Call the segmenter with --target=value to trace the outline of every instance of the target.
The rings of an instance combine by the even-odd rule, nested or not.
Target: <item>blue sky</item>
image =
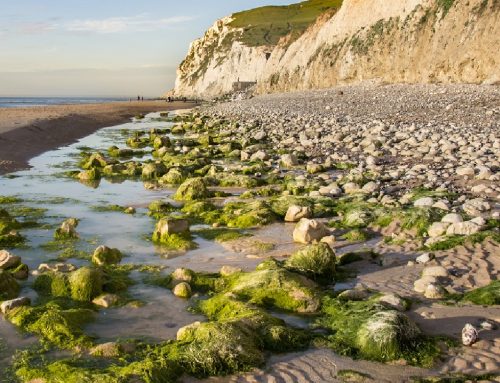
[[[184,57],[191,41],[203,35],[204,31],[217,19],[237,11],[264,5],[281,5],[299,1],[287,0],[186,0],[181,1],[155,0],[15,0],[2,2],[0,17],[0,96],[133,96],[137,94],[148,96],[157,96],[173,86],[176,67]]]

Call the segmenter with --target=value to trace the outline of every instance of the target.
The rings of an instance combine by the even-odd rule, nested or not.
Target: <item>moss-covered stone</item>
[[[102,273],[99,269],[88,267],[83,267],[70,274],[68,279],[71,293],[71,298],[77,301],[91,302],[96,297],[102,293],[103,278]]]
[[[212,197],[212,193],[208,190],[206,182],[201,178],[191,178],[188,179],[180,185],[174,197],[177,200],[188,201],[204,199]]]
[[[142,168],[142,178],[146,180],[156,179],[161,177],[165,174],[167,173],[167,169],[165,165],[163,163],[159,162],[154,162],[156,163],[149,163],[145,164]]]
[[[288,271],[282,268],[274,269],[259,270],[252,272],[239,274],[231,281],[228,290],[240,298],[261,306],[268,307],[275,307],[280,309],[298,312],[314,312],[318,310],[320,306],[320,300],[316,284],[312,281],[300,275]]]
[[[185,180],[187,176],[185,171],[180,167],[174,167],[169,170],[159,181],[163,184],[172,185],[178,185],[185,181]]]
[[[54,236],[55,239],[74,239],[78,238],[78,235],[76,231],[76,227],[77,227],[79,222],[78,219],[74,218],[70,218],[66,220],[65,220],[58,229],[56,229]]]
[[[13,276],[7,271],[0,269],[0,300],[7,300],[15,298],[18,296],[20,290],[20,286]]]
[[[188,299],[190,298],[192,293],[190,285],[186,282],[181,282],[177,284],[176,284],[172,292],[176,296],[181,298]]]
[[[225,224],[229,227],[240,228],[248,228],[266,225],[274,222],[276,218],[269,206],[265,201],[257,200],[248,203],[242,202],[232,202],[225,205],[223,209],[223,213],[219,219],[221,223]]]
[[[102,246],[97,247],[93,254],[92,259],[93,263],[99,266],[115,264],[119,263],[123,257],[121,251],[115,248],[110,248],[106,246],[100,245]]]
[[[334,281],[335,272],[336,256],[334,252],[327,243],[318,243],[307,246],[296,252],[285,261],[285,267],[292,271],[302,274],[314,280],[330,283]]]

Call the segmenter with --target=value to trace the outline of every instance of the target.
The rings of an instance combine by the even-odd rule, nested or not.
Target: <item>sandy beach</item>
[[[0,175],[10,172],[27,168],[30,159],[48,150],[69,144],[80,138],[84,137],[101,128],[125,122],[135,115],[150,112],[172,110],[192,107],[195,104],[182,102],[168,103],[161,101],[149,101],[135,102],[118,102],[97,104],[45,106],[25,108],[0,108]]]

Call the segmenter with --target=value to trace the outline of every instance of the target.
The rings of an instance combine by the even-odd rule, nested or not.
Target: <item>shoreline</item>
[[[190,102],[186,103],[182,102],[167,103],[163,101],[151,101],[131,102],[126,101],[97,104],[83,104],[61,105],[21,108],[0,108],[0,175],[30,168],[29,160],[49,150],[70,144],[102,128],[126,122],[136,114],[191,108],[197,104]]]

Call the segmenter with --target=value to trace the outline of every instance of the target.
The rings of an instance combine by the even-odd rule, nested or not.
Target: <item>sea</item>
[[[10,108],[29,107],[40,106],[57,105],[80,104],[103,103],[118,101],[129,101],[125,98],[116,98],[82,97],[53,97],[49,98],[37,97],[0,97],[0,108]]]

